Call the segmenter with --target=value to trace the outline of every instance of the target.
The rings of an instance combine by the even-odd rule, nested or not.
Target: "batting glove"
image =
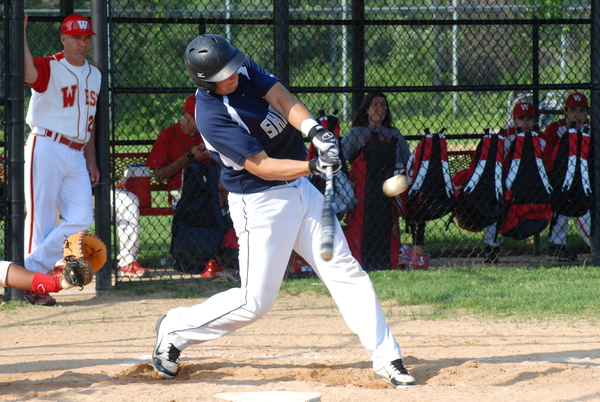
[[[314,158],[309,161],[309,166],[311,173],[316,175],[321,174],[326,174],[327,168],[332,167],[333,174],[336,175],[341,168],[341,161],[337,153],[329,152],[324,155]]]
[[[312,127],[308,133],[308,138],[314,145],[317,150],[319,155],[322,156],[326,155],[328,153],[335,153],[335,155],[339,155],[339,150],[336,136],[330,131],[325,129],[321,125],[317,125]]]

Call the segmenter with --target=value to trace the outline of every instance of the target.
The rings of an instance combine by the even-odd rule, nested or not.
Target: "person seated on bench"
[[[204,230],[208,230],[206,222],[216,220],[224,223],[224,215],[220,211],[218,194],[219,190],[218,172],[214,171],[214,163],[197,128],[194,117],[196,101],[195,94],[186,98],[183,109],[183,116],[180,121],[164,129],[160,134],[148,156],[145,164],[151,168],[158,183],[166,181],[175,212],[172,228],[173,240],[178,236],[186,241],[176,242],[180,247],[171,246],[169,253],[173,261],[173,268],[180,272],[199,273],[206,278],[216,277],[221,270],[223,264],[231,268],[236,268],[237,256],[236,252],[237,240],[235,234],[225,230],[226,237],[222,240],[223,233],[207,238],[216,242],[217,253],[206,239]],[[188,197],[182,204],[181,210],[177,211],[177,203],[181,198],[184,180],[188,177]],[[197,205],[205,196],[209,196],[208,204],[214,203],[214,215],[212,209],[198,211]],[[187,249],[186,242],[193,242],[194,246]],[[182,173],[187,168],[187,176]],[[208,195],[207,188],[212,189]]]
[[[153,169],[153,175],[160,184],[167,180],[167,188],[170,193],[170,199],[174,208],[181,195],[183,169],[194,162],[206,164],[212,161],[196,125],[194,115],[196,98],[192,95],[185,99],[183,111],[183,117],[176,123],[162,130],[148,155],[145,165]]]

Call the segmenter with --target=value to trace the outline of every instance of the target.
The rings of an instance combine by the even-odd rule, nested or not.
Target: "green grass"
[[[428,319],[444,319],[467,314],[486,319],[508,319],[516,321],[543,321],[550,320],[573,321],[587,321],[594,325],[600,325],[600,310],[597,306],[600,295],[600,268],[578,266],[534,269],[445,269],[421,271],[382,271],[369,273],[380,300],[408,308],[408,315],[413,318]],[[115,291],[124,295],[141,294],[150,295],[158,291],[164,291],[174,298],[205,298],[235,285],[194,280],[184,281],[170,280],[156,283],[128,284]],[[318,278],[283,281],[281,295],[310,299],[311,295],[330,296],[328,290]]]
[[[136,297],[141,296],[163,298],[185,299],[196,298],[207,298],[215,294],[233,287],[238,287],[233,283],[227,283],[207,280],[199,278],[194,278],[190,279],[177,279],[155,280],[148,282],[121,282],[116,289],[111,291],[118,295],[128,297]]]
[[[557,320],[569,322],[586,321],[593,325],[600,325],[600,310],[597,306],[600,298],[600,269],[596,267],[562,267],[556,268],[521,269],[447,269],[420,271],[380,271],[369,274],[381,302],[389,302],[406,308],[400,313],[415,319],[444,319],[470,315],[484,319],[509,319],[515,321],[540,321]],[[191,298],[205,298],[237,285],[204,280],[168,280],[142,283],[123,284],[113,293],[127,297],[136,297],[142,295],[146,297]],[[330,296],[328,290],[318,278],[283,281],[280,294],[309,300],[311,296],[318,295]],[[0,305],[0,311],[9,311],[29,306],[23,302],[10,302]]]
[[[0,304],[0,311],[1,311],[8,314],[8,315],[17,314],[20,308],[24,308],[30,306],[30,304],[26,301],[8,301],[10,302],[5,302]]]
[[[597,307],[597,302],[600,297],[600,270],[596,267],[573,267],[568,268],[512,269],[450,269],[419,271],[378,271],[370,274],[378,295],[381,301],[393,301],[402,306],[418,306],[411,316],[430,319],[445,318],[465,314],[494,319],[507,317],[517,320],[586,320],[600,325],[600,311]],[[306,297],[306,293],[328,294],[327,289],[316,278],[283,282],[282,292],[292,295]]]

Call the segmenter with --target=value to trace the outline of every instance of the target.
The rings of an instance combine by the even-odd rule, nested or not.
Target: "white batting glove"
[[[334,153],[339,156],[339,150],[337,142],[337,139],[333,133],[319,125],[311,129],[308,135],[309,139],[311,140],[318,152],[321,157],[329,153]]]
[[[324,155],[314,158],[309,161],[309,167],[312,173],[316,175],[319,174],[326,174],[327,168],[332,167],[333,174],[336,175],[341,168],[341,161],[337,153],[329,152]]]
[[[339,149],[336,136],[331,132],[320,125],[313,119],[307,119],[301,123],[301,131],[308,136],[309,140],[313,143],[320,156],[324,156],[326,153],[331,152],[339,156]]]

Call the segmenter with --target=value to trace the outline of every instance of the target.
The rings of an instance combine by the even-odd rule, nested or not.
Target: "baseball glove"
[[[107,258],[106,246],[102,240],[93,234],[86,232],[79,232],[65,239],[63,247],[63,255],[65,262],[65,267],[63,271],[63,275],[65,279],[69,284],[82,287],[90,283],[92,279],[93,273],[103,267],[106,262]]]

